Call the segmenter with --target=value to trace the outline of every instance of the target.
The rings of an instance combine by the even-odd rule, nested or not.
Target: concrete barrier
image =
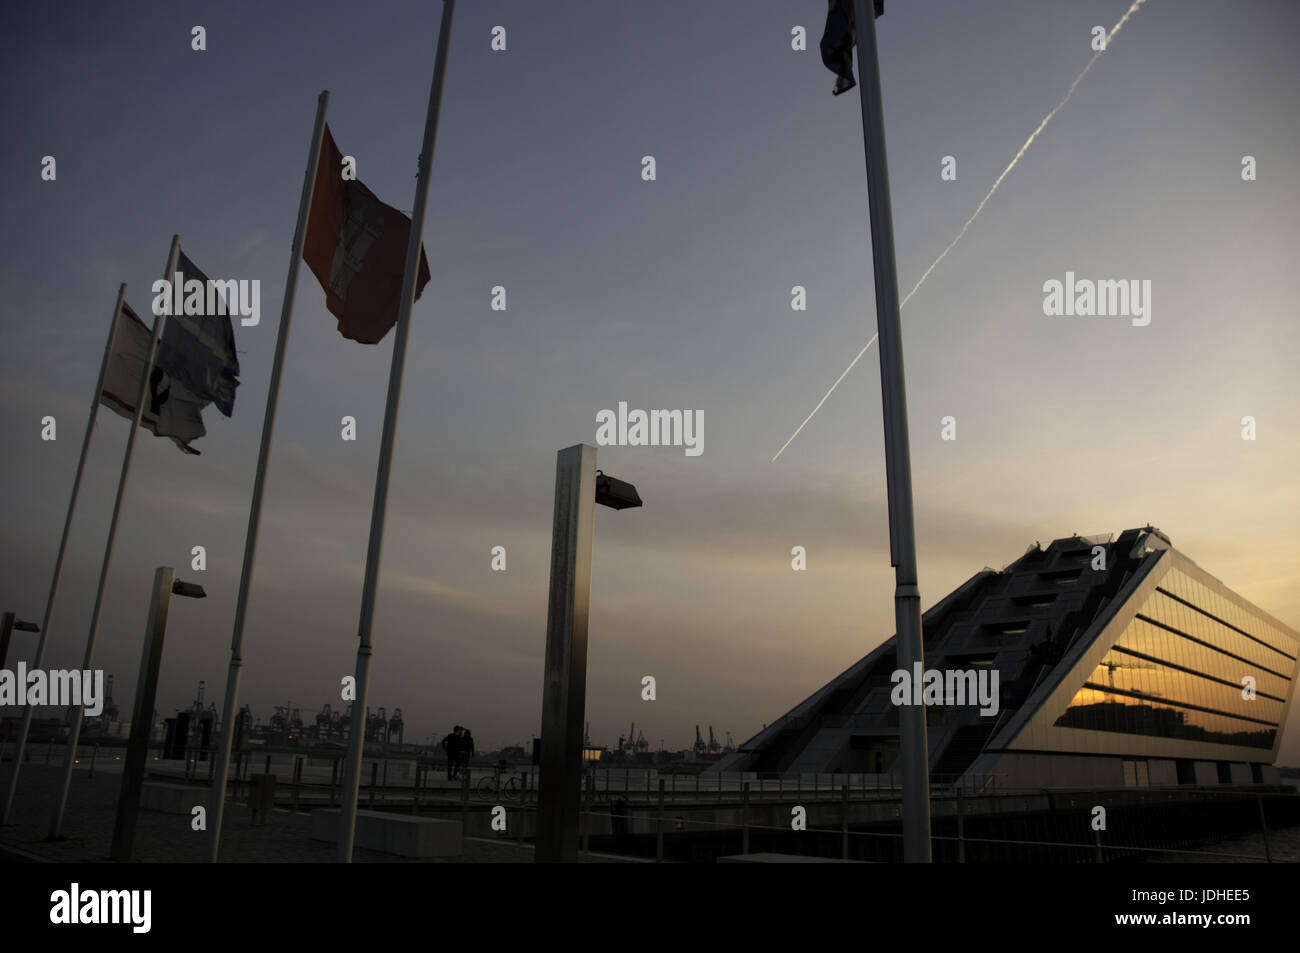
[[[775,853],[752,853],[743,855],[721,856],[717,858],[717,863],[854,863],[865,863],[861,861],[846,860],[835,858],[816,857]]]
[[[190,815],[194,806],[203,806],[206,810],[209,804],[210,796],[210,788],[160,782],[144,782],[141,792],[140,809],[172,814]]]
[[[459,856],[462,852],[462,824],[458,821],[418,817],[374,811],[358,810],[354,838],[354,847],[407,857],[422,858]],[[314,840],[337,841],[341,812],[337,809],[319,809],[311,811],[311,835]]]

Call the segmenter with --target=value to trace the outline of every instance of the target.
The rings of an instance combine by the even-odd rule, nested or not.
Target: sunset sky
[[[876,329],[858,94],[837,98],[817,52],[824,1],[462,3],[456,13],[424,235],[432,278],[413,311],[377,610],[370,704],[402,709],[410,742],[469,724],[482,748],[522,743],[539,731],[556,450],[595,439],[597,412],[619,406],[703,411],[703,454],[672,447],[600,447],[599,466],[639,487],[643,509],[597,510],[587,708],[594,742],[612,745],[633,721],[653,746],[686,747],[697,724],[743,741],[893,634],[878,357],[873,347],[779,460],[768,462]],[[1154,524],[1204,569],[1293,629],[1300,628],[1300,397],[1294,279],[1300,242],[1298,5],[1284,1],[1147,0],[902,313],[923,608],[985,566],[1003,567],[1036,541]],[[223,694],[246,521],[296,210],[318,93],[330,89],[329,127],[362,181],[388,204],[409,211],[440,16],[435,3],[236,3],[183,10],[166,3],[12,5],[0,7],[0,100],[8,125],[0,149],[8,221],[0,263],[1,608],[40,620],[117,285],[144,317],[173,233],[208,276],[261,281],[261,324],[234,328],[243,370],[232,419],[208,407],[198,458],[144,432],[137,443],[96,654],[128,718],[154,567],[170,565],[209,596],[173,603],[157,709],[163,713]],[[392,337],[373,347],[342,339],[311,271],[301,268],[247,627],[242,696],[260,722],[289,702],[309,721],[351,672]],[[900,286],[905,293],[961,228],[1000,173],[1090,60],[1093,26],[1113,27],[1130,0],[891,0],[877,25]],[[100,411],[43,667],[79,667],[129,422]],[[1076,277],[1151,281],[1151,321],[1043,315],[1044,282]],[[1300,764],[1300,717],[1293,708],[1280,762]],[[36,637],[16,633],[8,664],[33,655]],[[641,701],[641,676],[656,676],[658,700]],[[192,546],[207,548],[207,572],[189,569]],[[808,571],[791,571],[791,547],[807,548]],[[358,419],[357,441],[340,439],[342,416]],[[41,181],[44,155],[57,157],[57,181]],[[191,50],[193,25],[206,27],[207,51]],[[807,311],[791,310],[793,286],[807,288]],[[41,440],[43,416],[57,418],[57,441]],[[808,51],[790,49],[796,25],[807,27]],[[1242,156],[1256,157],[1257,180],[1242,181]],[[489,48],[495,25],[506,27],[507,51]],[[507,311],[490,309],[495,285],[507,288]],[[956,181],[940,181],[945,155],[956,157]],[[506,572],[489,568],[496,545],[507,550]],[[956,417],[956,441],[939,439],[946,415]],[[657,180],[641,180],[645,155],[655,156]]]

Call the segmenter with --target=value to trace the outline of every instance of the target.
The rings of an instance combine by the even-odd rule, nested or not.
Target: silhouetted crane
[[[333,714],[331,705],[327,702],[315,718],[315,737],[319,738],[324,737],[327,739],[331,737],[337,716]]]

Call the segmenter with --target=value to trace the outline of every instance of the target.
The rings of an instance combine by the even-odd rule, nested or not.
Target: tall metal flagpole
[[[366,732],[366,706],[370,658],[372,654],[372,628],[384,527],[387,496],[407,342],[421,250],[429,182],[441,103],[455,0],[444,1],[417,180],[394,343],[377,475],[360,616],[355,691],[349,733],[349,751],[342,796],[336,860],[351,863],[361,769]]]
[[[210,836],[209,861],[215,863],[218,859],[229,764],[236,720],[242,662],[241,654],[249,590],[251,584],[266,474],[274,426],[284,356],[296,293],[298,275],[317,173],[329,94],[327,90],[320,93],[311,144],[292,245],[267,401],[244,550],[244,556],[236,608],[230,660],[209,814]]]
[[[914,677],[914,662],[925,666],[917,572],[910,456],[898,292],[879,67],[872,3],[868,0],[854,0],[861,111],[867,174],[880,357],[891,553],[891,563],[896,569],[895,612],[899,667]],[[903,783],[902,804],[905,862],[931,862],[928,746],[924,707],[910,704],[902,706],[900,718]]]
[[[104,381],[115,338],[118,320],[123,304],[126,284],[122,283],[119,288],[104,352],[93,396],[59,547],[32,668],[38,670],[42,667],[54,604],[59,586],[72,521],[86,459],[101,399]],[[7,823],[14,799],[34,709],[25,704],[8,790],[0,820],[0,825]]]
[[[155,317],[149,350],[137,393],[135,411],[124,454],[123,464],[108,533],[95,602],[92,614],[82,669],[91,669],[117,526],[126,489],[135,440],[140,426],[149,389],[149,382],[158,348],[164,315],[170,314],[172,297],[169,294],[163,313]],[[49,834],[50,840],[61,837],[62,825],[83,717],[84,704],[73,707],[73,718],[66,747],[63,777]],[[179,235],[173,235],[164,276],[169,283],[173,281],[179,250]]]

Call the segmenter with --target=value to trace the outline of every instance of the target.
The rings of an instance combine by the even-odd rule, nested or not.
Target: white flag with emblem
[[[151,330],[124,302],[100,396],[100,402],[127,419],[134,419],[136,398],[152,340]],[[141,419],[142,425],[157,435],[171,438],[182,451],[192,454],[200,453],[187,442],[207,434],[200,413],[207,402],[201,400],[159,368],[154,367],[146,393],[146,405]]]

